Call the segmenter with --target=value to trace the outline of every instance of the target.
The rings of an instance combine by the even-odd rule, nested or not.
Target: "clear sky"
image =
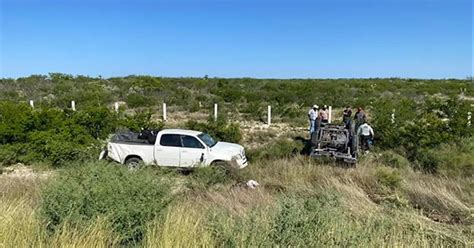
[[[473,8],[471,0],[290,0],[283,1],[255,0],[131,0],[123,1],[101,0],[1,0],[0,59],[0,77],[15,77],[52,72],[108,77],[134,74],[164,76],[184,76],[286,78],[412,77],[417,78],[465,78],[472,75],[473,41]]]

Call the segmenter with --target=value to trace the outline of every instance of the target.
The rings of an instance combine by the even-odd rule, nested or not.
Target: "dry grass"
[[[220,185],[204,191],[186,190],[169,206],[165,215],[150,221],[142,246],[147,247],[205,247],[228,246],[242,247],[255,246],[319,246],[396,247],[436,247],[441,246],[472,247],[474,238],[472,216],[472,192],[465,190],[465,185],[469,185],[469,179],[452,179],[420,174],[409,169],[394,169],[383,166],[370,157],[365,158],[358,167],[349,169],[319,164],[305,157],[297,157],[253,164],[243,172],[251,179],[257,180],[262,186],[254,190],[228,185]],[[104,219],[99,219],[79,228],[66,224],[56,233],[49,236],[36,216],[37,203],[39,198],[40,181],[1,177],[0,182],[2,192],[0,206],[0,247],[109,247],[117,245],[118,236],[111,232]],[[388,184],[380,175],[394,176],[396,184]],[[192,180],[186,176],[179,176],[178,180]]]
[[[207,212],[203,205],[196,205],[189,202],[184,204],[174,205],[170,207],[164,219],[155,219],[150,225],[147,231],[144,243],[144,247],[215,247],[211,233],[205,228],[206,216],[202,215],[202,212]]]

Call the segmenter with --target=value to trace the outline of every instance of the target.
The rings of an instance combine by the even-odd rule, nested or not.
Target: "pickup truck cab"
[[[107,156],[112,159],[122,164],[126,164],[130,167],[136,166],[140,163],[169,167],[182,167],[186,168],[200,166],[207,166],[216,163],[222,162],[229,163],[239,168],[245,168],[248,164],[244,149],[241,145],[232,143],[222,142],[216,142],[209,134],[197,131],[178,129],[165,129],[155,132],[148,132],[145,138],[141,133],[121,133],[115,134],[107,145]]]

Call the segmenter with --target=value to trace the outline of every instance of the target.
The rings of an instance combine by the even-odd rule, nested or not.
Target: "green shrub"
[[[410,162],[403,156],[397,153],[392,150],[386,150],[388,151],[383,151],[380,156],[380,162],[381,162],[385,165],[387,165],[394,168],[401,168],[401,169],[410,167]]]
[[[6,144],[16,142],[21,142],[25,141],[27,135],[26,130],[30,124],[30,117],[32,114],[32,110],[28,105],[24,104],[19,104],[7,101],[0,101],[0,144]]]
[[[188,187],[198,190],[204,190],[214,185],[228,183],[238,181],[241,179],[239,169],[233,168],[229,166],[224,163],[217,165],[213,165],[206,167],[202,167],[196,168],[191,172],[190,179],[188,182]]]
[[[52,231],[59,230],[60,226],[66,223],[79,227],[88,221],[92,221],[98,217],[104,217],[109,221],[113,229],[122,239],[123,243],[138,242],[142,239],[148,222],[160,214],[170,201],[169,186],[153,176],[147,169],[128,171],[125,167],[102,163],[91,163],[70,168],[60,171],[58,177],[43,188],[40,215],[48,225],[48,229]]]
[[[139,111],[133,115],[125,115],[124,118],[120,119],[119,122],[118,126],[120,127],[124,127],[136,132],[140,131],[142,129],[156,129],[161,130],[164,126],[163,122],[159,121],[154,121],[152,118],[152,112],[149,110],[142,110],[144,111]]]
[[[457,177],[470,177],[474,176],[474,140],[472,137],[463,139],[456,143],[443,144],[440,146],[427,152],[430,156],[428,161],[432,163],[436,163],[436,167],[439,173],[446,176]]]
[[[90,135],[97,139],[103,139],[107,138],[110,133],[114,132],[118,125],[118,116],[114,113],[108,109],[104,107],[88,107],[82,111],[78,111],[70,113],[72,120],[70,121],[84,127]]]
[[[323,243],[319,239],[318,235],[323,232],[319,230],[331,230],[332,219],[339,219],[343,218],[338,197],[336,195],[324,194],[326,195],[307,197],[285,197],[280,201],[279,212],[274,220],[273,227],[270,234],[274,242],[277,246],[288,247],[312,246],[308,244]]]
[[[253,161],[273,159],[283,158],[295,155],[300,154],[304,147],[304,145],[302,142],[294,140],[287,138],[279,138],[279,139],[263,147],[256,149],[247,151],[247,155],[249,160]]]
[[[392,190],[398,188],[401,184],[403,179],[402,178],[399,171],[388,167],[378,167],[375,175],[377,179],[377,182],[386,187]]]
[[[71,161],[82,161],[96,157],[100,149],[100,140],[106,138],[117,129],[124,127],[137,132],[143,128],[156,129],[162,129],[164,123],[153,121],[151,111],[139,111],[134,115],[117,114],[106,108],[94,106],[87,106],[80,111],[73,111],[69,109],[49,108],[45,107],[33,110],[29,105],[0,101],[0,145],[2,149],[0,153],[1,164],[9,164],[18,162],[29,163],[36,160],[50,163],[55,166],[59,166]]]
[[[126,99],[127,105],[132,108],[141,107],[148,107],[153,105],[154,103],[153,99],[150,98],[137,93],[132,93],[128,95]]]
[[[4,145],[0,145],[0,165],[9,165],[17,163],[22,161],[20,158],[23,146],[19,144],[6,144]]]
[[[209,134],[213,137],[220,141],[223,141],[237,143],[242,139],[242,135],[240,127],[237,123],[227,121],[226,119],[221,118],[216,121],[209,119],[206,123],[202,122],[198,122],[191,120],[186,123],[186,128],[200,131],[205,132]]]

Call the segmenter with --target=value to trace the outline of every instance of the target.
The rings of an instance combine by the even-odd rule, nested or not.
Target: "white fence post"
[[[218,104],[214,104],[214,120],[217,121],[218,116],[217,112],[218,114]]]
[[[470,110],[468,113],[468,118],[467,116],[468,123],[467,124],[469,128],[471,125],[472,112]]]
[[[30,99],[29,104],[33,109],[34,107],[34,102],[35,101],[31,100]]]
[[[119,104],[120,103],[116,102],[114,104],[114,109],[117,114],[119,111]]]
[[[392,109],[391,119],[391,123],[394,124],[395,124],[395,109]]]
[[[76,111],[75,101],[73,101],[75,100],[71,101],[71,109],[74,111]]]
[[[163,121],[166,121],[167,119],[167,114],[166,103],[163,103]]]
[[[332,106],[329,106],[328,121],[328,123],[332,123]]]
[[[268,105],[267,116],[267,123],[269,127],[271,124],[271,107],[272,106]]]

